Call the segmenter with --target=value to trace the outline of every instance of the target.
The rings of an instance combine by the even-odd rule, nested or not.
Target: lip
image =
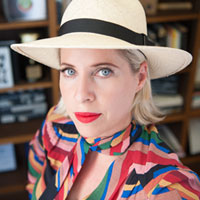
[[[100,117],[101,113],[97,113],[83,112],[75,112],[75,115],[78,120],[83,123],[89,123],[95,120],[99,117]]]

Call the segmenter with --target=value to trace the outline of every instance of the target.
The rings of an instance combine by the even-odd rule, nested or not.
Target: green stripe
[[[99,185],[92,193],[87,199],[88,200],[95,200],[93,199],[97,200],[100,200],[102,196],[106,186],[108,176],[109,168],[108,169],[103,179]]]
[[[28,167],[29,171],[31,174],[33,176],[37,178],[37,177],[41,175],[32,167],[32,166],[29,160],[28,161]]]
[[[153,131],[150,132],[152,133],[148,133],[144,128],[144,125],[142,128],[143,130],[141,135],[139,136],[142,138],[149,141],[152,139],[154,139],[157,143],[161,143],[162,141],[162,139],[161,141],[157,133]]]
[[[118,156],[116,155],[121,155],[125,152],[114,152],[113,155]]]
[[[107,142],[103,144],[99,145],[99,148],[103,150],[105,149],[109,149],[110,147],[110,145],[112,141],[108,141],[110,142]]]
[[[84,143],[84,153],[87,154],[89,149],[89,145],[85,142]]]
[[[36,195],[36,191],[37,185],[40,179],[40,177],[38,177],[36,183],[35,183],[33,191],[31,200],[37,200]]]

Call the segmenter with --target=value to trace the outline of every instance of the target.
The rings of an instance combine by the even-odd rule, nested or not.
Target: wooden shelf
[[[196,155],[192,156],[189,156],[181,159],[182,162],[186,165],[192,164],[198,162],[196,161],[200,161],[200,155]]]
[[[28,196],[28,192],[24,191],[18,191],[14,192],[11,192],[13,193],[9,192],[7,194],[3,195],[0,194],[0,199],[3,200],[13,200],[13,198],[14,196],[14,199],[19,200],[29,200]]]
[[[25,82],[22,82],[18,84],[13,87],[9,88],[6,88],[0,89],[0,93],[3,93],[11,91],[16,91],[25,90],[34,89],[47,88],[51,88],[52,86],[52,82],[50,81],[41,81],[34,83],[28,83],[24,81]]]
[[[2,181],[0,181],[0,195],[7,194],[7,193],[11,193],[23,191],[25,190],[25,186],[27,181],[27,174],[25,166],[18,166],[20,167],[16,170],[7,172],[0,173],[0,180],[4,180]],[[11,180],[13,181],[10,181]]]
[[[15,22],[5,23],[7,22],[3,23],[0,23],[0,30],[21,29],[35,28],[44,27],[46,26],[46,28],[49,24],[50,23],[46,20],[42,21],[29,21],[23,22],[25,21],[21,22]]]
[[[194,117],[200,117],[200,108],[196,109],[194,109],[191,111],[191,115],[189,116]]]
[[[160,121],[161,124],[170,123],[179,122],[184,120],[185,118],[185,114],[183,113],[172,113],[174,114],[167,115],[165,119],[161,122]]]
[[[197,20],[198,18],[198,14],[196,13],[186,13],[176,14],[174,13],[170,14],[165,13],[163,14],[158,14],[154,16],[147,16],[147,23],[156,23],[171,22],[182,21],[193,20]]]
[[[0,143],[1,144],[9,143],[18,144],[28,142],[32,139],[37,129],[39,129],[41,125],[43,119],[36,119],[26,122],[15,123],[9,124],[1,124]]]
[[[199,154],[197,155],[192,155],[191,157],[191,155],[187,157],[181,159],[181,160],[183,163],[185,165],[191,169],[195,172],[200,176],[200,164],[199,166],[200,160],[200,156]]]

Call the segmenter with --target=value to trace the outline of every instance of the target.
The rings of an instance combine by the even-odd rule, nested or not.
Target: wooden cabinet
[[[189,122],[191,118],[200,118],[200,109],[191,109],[192,96],[194,89],[194,80],[198,56],[198,51],[200,47],[200,14],[197,12],[187,12],[181,13],[162,13],[155,16],[148,16],[148,24],[157,23],[175,22],[177,21],[190,23],[190,43],[188,51],[192,52],[193,58],[191,65],[179,73],[182,77],[181,82],[182,91],[184,98],[184,107],[181,112],[167,116],[163,123],[167,124],[175,130],[184,149],[187,153],[188,145],[188,138]],[[0,173],[0,199],[13,199],[13,195],[16,195],[16,199],[27,199],[29,195],[25,192],[27,164],[25,152],[25,145],[33,136],[35,132],[40,126],[42,119],[35,119],[24,123],[0,124],[0,144],[11,143],[15,144],[17,161],[18,166],[17,170],[12,172]],[[48,0],[48,19],[44,21],[20,22],[14,22],[10,23],[4,22],[0,22],[0,40],[7,39],[15,39],[16,35],[22,31],[36,31],[45,32],[44,36],[52,37],[57,35],[58,25],[57,26],[56,3],[52,0]],[[4,93],[10,91],[14,91],[44,88],[49,91],[49,107],[57,103],[59,98],[58,79],[58,73],[52,69],[48,69],[47,77],[40,81],[35,83],[20,82],[11,88],[5,89],[0,89],[0,93]],[[195,170],[199,170],[200,159],[200,155],[192,156],[188,155],[183,160],[182,158],[183,163]],[[16,34],[6,34],[11,32]]]

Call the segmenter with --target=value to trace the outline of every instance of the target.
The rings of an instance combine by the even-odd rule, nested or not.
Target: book
[[[11,54],[10,49],[8,46],[2,44],[2,46],[0,43],[0,88],[8,88],[13,87],[14,83],[13,70],[11,58]]]
[[[157,23],[156,23],[152,25],[151,28],[153,32],[154,32],[156,36],[156,40],[159,46],[167,46],[167,31],[163,24]]]
[[[191,119],[189,125],[189,150],[192,155],[199,153],[200,153],[200,144],[199,146],[200,136],[199,132],[200,128],[200,118],[193,118],[195,119]]]
[[[151,80],[152,93],[155,94],[169,94],[167,95],[177,94],[178,92],[178,88],[180,77],[179,75],[173,75],[168,77],[156,79],[155,80]]]
[[[158,3],[158,10],[192,10],[193,6],[192,2],[186,1],[188,2],[166,2]]]
[[[180,44],[179,48],[185,50],[189,49],[188,48],[188,27],[180,23],[175,23],[174,26],[179,32],[180,34]]]
[[[14,44],[17,42],[14,40],[3,40],[5,41],[0,41],[0,47],[3,46],[8,47],[9,49],[10,54],[11,58],[11,62],[13,75],[14,81],[15,84],[19,82],[20,81],[22,77],[21,76],[21,67],[20,69],[18,62],[19,64],[19,57],[18,53],[17,53],[14,51],[10,49],[10,45]]]
[[[148,34],[151,39],[155,41],[156,41],[156,45],[161,46],[166,46],[174,48],[178,48],[180,49],[187,50],[188,44],[188,27],[180,23],[166,23],[162,24],[160,23],[156,23],[154,24],[148,25],[148,30],[149,28]]]
[[[46,113],[48,108],[46,100],[46,96],[43,89],[39,89],[37,90],[29,90],[25,91],[11,92],[0,94],[0,122],[3,123],[23,122],[34,118],[43,117]]]
[[[160,95],[162,94],[158,95],[157,93],[157,95],[153,95],[153,99],[155,104],[159,107],[161,108],[170,107],[181,107],[183,106],[184,102],[183,96],[179,94],[169,95]]]
[[[200,51],[199,49],[198,57],[197,66],[196,66],[195,81],[195,88],[198,90],[200,90]]]
[[[196,91],[193,93],[192,102],[192,108],[200,108],[200,91]]]
[[[4,144],[0,145],[0,172],[4,172],[16,170],[17,166],[16,162],[16,158],[14,146],[13,144]]]
[[[180,32],[174,25],[170,24],[165,24],[165,25],[167,32],[167,45],[168,47],[177,48],[181,48],[181,34]]]

